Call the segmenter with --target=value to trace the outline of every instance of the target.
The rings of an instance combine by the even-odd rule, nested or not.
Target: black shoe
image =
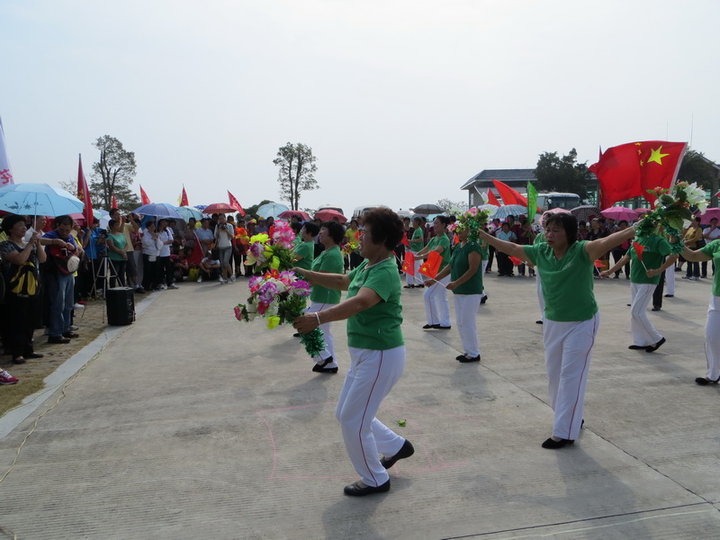
[[[38,353],[33,353],[35,352],[31,353],[22,355],[27,359],[39,359],[44,357],[44,354]]]
[[[144,288],[140,287],[139,287],[135,289],[134,288],[134,292],[138,294],[145,294],[146,292]]]
[[[558,441],[553,440],[552,438],[548,438],[541,444],[542,448],[549,449],[558,449],[563,447],[567,445],[572,445],[575,440],[561,439]]]
[[[405,285],[403,288],[409,289],[410,288],[415,288],[415,285]]]
[[[481,297],[480,305],[481,304],[485,304],[487,301],[489,296],[485,295]]]
[[[416,288],[423,288],[426,286],[423,284],[419,285],[416,285]]]
[[[296,333],[293,334],[293,337],[300,337],[303,335],[301,334],[296,332]]]
[[[422,328],[423,329],[432,329],[436,328],[436,325],[425,324]]]
[[[66,344],[70,342],[70,339],[62,336],[49,336],[48,339],[48,343],[51,344]]]
[[[695,379],[695,383],[699,385],[704,386],[712,384],[718,384],[720,380],[720,378],[719,378],[715,380],[708,379],[707,377],[699,377]]]
[[[661,308],[659,307],[654,307],[650,310],[656,312],[658,311],[661,311]]]
[[[627,347],[629,348],[627,349],[635,350],[639,350],[643,349],[646,350],[647,348],[647,346],[631,345]]]
[[[78,338],[79,336],[79,334],[72,332],[66,332],[61,335],[65,338],[71,339],[69,338]]]
[[[481,358],[481,356],[479,355],[475,357],[468,357],[462,354],[462,358],[458,358],[459,362],[464,363],[476,362],[480,362]]]
[[[540,324],[540,325],[544,324],[544,321],[542,320],[536,320],[536,324]]]
[[[325,367],[329,364],[333,362],[333,358],[332,356],[327,359],[321,364],[315,364],[312,369],[313,372],[324,373],[338,373],[338,367]]]
[[[663,337],[661,340],[654,345],[646,347],[646,352],[651,353],[655,351],[661,347],[666,341],[667,340]]]
[[[675,296],[672,294],[665,294],[664,297],[668,298],[672,298]]]
[[[23,364],[26,362],[25,358],[21,355],[22,356],[17,356],[12,358],[12,363],[15,364]]]
[[[385,483],[381,485],[376,487],[372,486],[360,486],[359,481],[344,487],[344,494],[350,496],[363,496],[375,493],[381,493],[389,491],[390,487],[390,478]]]
[[[433,325],[432,328],[437,329],[447,330],[451,329],[451,326],[444,326],[437,324],[439,325]]]
[[[456,360],[459,361],[464,358],[465,358],[465,355],[463,354],[456,356]]]
[[[391,468],[398,460],[408,458],[414,454],[414,448],[410,441],[406,439],[401,448],[396,454],[389,458],[383,457],[380,461],[384,468],[387,469]]]

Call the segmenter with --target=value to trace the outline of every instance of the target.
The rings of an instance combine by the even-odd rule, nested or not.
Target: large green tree
[[[137,195],[130,189],[136,173],[136,164],[134,152],[127,151],[118,139],[109,135],[104,135],[96,140],[94,146],[100,151],[99,160],[93,164],[93,173],[89,188],[93,194],[93,204],[99,204],[106,209],[110,209],[113,195],[117,198],[119,208],[129,210],[139,206],[140,202]]]
[[[536,188],[540,191],[553,191],[575,193],[582,198],[587,198],[589,191],[596,187],[585,163],[577,163],[577,152],[573,147],[568,154],[560,157],[557,152],[546,152],[540,155],[534,173],[537,180]]]
[[[302,192],[320,188],[313,174],[317,171],[316,158],[313,154],[311,147],[301,143],[293,144],[289,142],[278,149],[277,156],[272,162],[279,167],[278,181],[280,185],[280,191],[281,197],[289,202],[292,210],[298,210],[300,197]]]

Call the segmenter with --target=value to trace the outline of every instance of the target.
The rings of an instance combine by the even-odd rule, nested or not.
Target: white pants
[[[397,453],[406,441],[375,418],[377,412],[382,401],[401,376],[405,363],[405,347],[401,346],[387,350],[371,350],[349,347],[350,365],[336,408],[336,416],[341,425],[346,450],[355,469],[367,486],[379,486],[388,481],[389,475],[380,462],[379,454],[391,456]]]
[[[328,358],[333,357],[333,361],[324,367],[331,368],[338,367],[338,366],[334,357],[334,340],[331,331],[331,322],[320,324],[320,328],[323,333],[326,346],[324,350],[319,353],[319,355],[313,357],[313,360],[318,364],[323,364]],[[304,311],[307,313],[314,313],[335,305],[315,302],[311,302],[310,306]]]
[[[658,332],[650,321],[647,314],[647,309],[657,285],[653,284],[643,284],[631,283],[631,293],[632,297],[631,310],[631,331],[634,345],[646,347],[646,346],[653,345],[660,341],[663,337]]]
[[[535,280],[536,278],[536,289],[540,310],[540,316],[541,320],[544,320],[544,314],[545,304],[542,286],[542,284],[539,273],[538,271]]]
[[[549,395],[554,414],[552,435],[558,438],[574,440],[579,437],[584,411],[584,398],[592,351],[599,324],[599,313],[587,321],[569,322],[559,322],[546,319],[543,327],[546,365],[548,376]]]
[[[427,324],[432,325],[451,326],[450,322],[449,307],[445,285],[450,282],[450,275],[443,278],[426,289],[424,294],[425,310],[427,320]]]
[[[708,311],[705,333],[706,342],[705,343],[705,348],[707,363],[707,378],[714,380],[720,379],[720,296],[711,296]]]
[[[665,270],[665,294],[670,295],[675,295],[675,265],[673,264]]]
[[[480,356],[476,319],[481,299],[483,294],[453,294],[455,307],[456,323],[465,355],[470,358]]]

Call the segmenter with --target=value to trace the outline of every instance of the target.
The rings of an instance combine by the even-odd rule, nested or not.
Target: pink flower
[[[240,306],[241,305],[236,305],[234,309],[235,316],[238,321],[242,321],[244,319],[242,314],[242,310]]]
[[[475,207],[473,207],[468,210],[468,213],[474,216],[478,214],[478,209]]]

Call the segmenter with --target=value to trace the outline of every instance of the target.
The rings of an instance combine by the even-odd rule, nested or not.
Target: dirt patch
[[[38,359],[28,359],[25,364],[19,365],[12,364],[10,356],[5,354],[0,361],[0,366],[19,379],[17,384],[0,386],[0,416],[20,404],[25,397],[34,393],[43,388],[43,380],[61,364],[95,339],[107,326],[104,300],[88,300],[84,310],[79,309],[75,310],[74,325],[78,327],[77,333],[81,336],[71,340],[70,344],[48,344],[44,330],[37,330],[34,335],[34,346],[35,352],[44,354],[44,358]]]

